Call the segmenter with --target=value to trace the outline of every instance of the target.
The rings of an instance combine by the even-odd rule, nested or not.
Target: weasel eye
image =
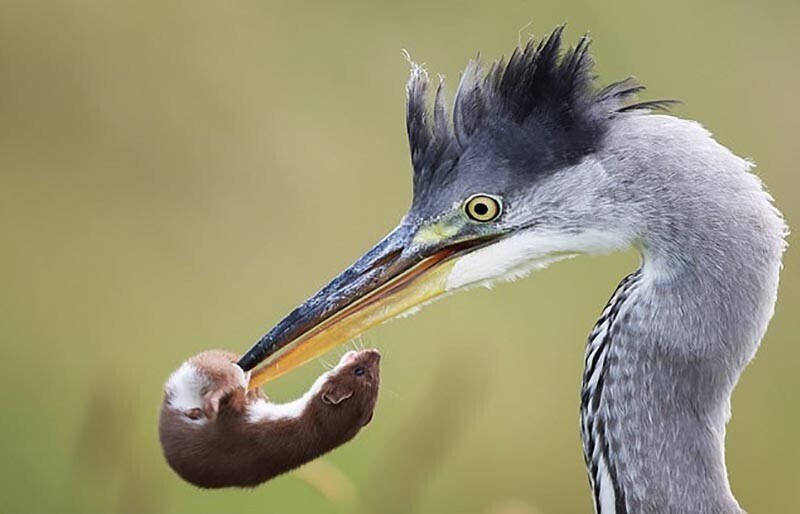
[[[486,222],[494,220],[502,214],[502,204],[498,198],[484,194],[476,194],[468,198],[464,205],[465,212],[470,219],[481,222]]]
[[[354,370],[354,375],[359,376],[360,376],[364,375],[365,371],[363,367],[356,367]]]

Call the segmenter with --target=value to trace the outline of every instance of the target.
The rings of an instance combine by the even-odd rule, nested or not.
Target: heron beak
[[[253,370],[249,387],[255,388],[308,362],[384,321],[397,317],[445,293],[448,276],[459,256],[486,245],[497,238],[488,236],[462,240],[431,244],[419,245],[415,238],[417,232],[413,226],[401,224],[398,228],[322,289],[286,317],[241,357],[238,364],[246,371]],[[257,369],[252,369],[265,361],[265,365]]]

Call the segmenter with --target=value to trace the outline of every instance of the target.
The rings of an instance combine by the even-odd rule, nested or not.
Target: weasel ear
[[[321,396],[323,402],[330,405],[337,405],[349,398],[353,395],[353,391],[340,384],[334,384],[324,389]]]
[[[241,413],[244,411],[247,403],[246,393],[243,388],[230,388],[225,387],[207,392],[203,398],[203,411],[206,417],[210,420],[215,420],[219,413],[226,410]]]
[[[217,390],[206,393],[203,398],[203,411],[206,417],[210,420],[215,420],[220,408],[220,402],[226,393],[226,391],[222,389]]]

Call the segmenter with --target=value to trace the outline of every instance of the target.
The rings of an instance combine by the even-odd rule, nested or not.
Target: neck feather
[[[639,187],[653,188],[637,222],[640,229],[637,243],[643,256],[642,268],[622,282],[591,335],[587,349],[582,402],[582,428],[586,458],[598,510],[601,514],[639,512],[741,512],[728,483],[724,452],[725,425],[730,417],[730,397],[741,373],[756,351],[774,309],[785,227],[758,180],[748,172],[750,165],[714,142],[698,125],[669,118],[667,123],[675,123],[673,139],[687,138],[668,160],[663,157],[669,150],[649,139],[646,129],[627,134],[626,144],[639,143],[642,148],[658,148],[658,155],[644,151]],[[666,165],[682,164],[678,171]]]

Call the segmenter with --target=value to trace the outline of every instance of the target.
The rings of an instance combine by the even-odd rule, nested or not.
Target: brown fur
[[[207,488],[254,486],[306,463],[349,441],[371,420],[378,394],[380,354],[373,350],[364,350],[357,353],[327,379],[318,393],[310,399],[303,413],[297,418],[266,420],[253,423],[246,420],[247,406],[264,397],[260,390],[246,392],[240,384],[240,378],[232,365],[238,356],[229,352],[215,351],[205,352],[193,358],[191,362],[211,379],[213,386],[204,392],[203,412],[182,412],[169,407],[167,394],[162,406],[159,428],[159,435],[166,460],[176,473],[192,484]],[[200,417],[207,418],[203,425],[190,422]],[[358,377],[354,372],[358,366],[366,372]]]

